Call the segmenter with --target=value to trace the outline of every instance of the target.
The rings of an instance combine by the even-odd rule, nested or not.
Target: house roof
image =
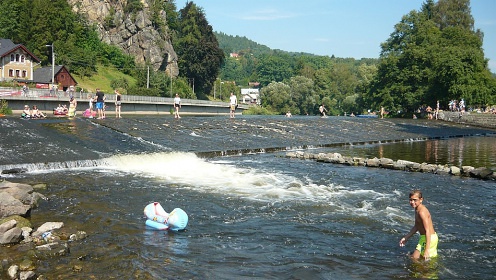
[[[45,66],[47,67],[43,67],[35,69],[33,73],[33,81],[31,82],[39,83],[43,83],[45,84],[52,83],[52,67],[50,66]],[[57,76],[57,74],[62,71],[64,68],[69,75],[77,85],[77,82],[67,69],[62,65],[55,65],[54,68],[54,75]]]
[[[8,55],[19,48],[23,50],[30,55],[35,62],[40,62],[40,60],[23,45],[21,44],[14,44],[10,39],[6,39],[0,38],[0,58]]]

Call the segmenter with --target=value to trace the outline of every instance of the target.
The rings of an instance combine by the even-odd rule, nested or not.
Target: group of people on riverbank
[[[106,119],[106,113],[107,105],[105,104],[106,98],[105,94],[97,88],[95,96],[89,94],[89,107],[82,115],[89,118],[94,118],[98,115],[97,119]],[[117,90],[114,91],[115,97],[115,114],[116,118],[122,118],[121,116],[122,98],[122,94]]]
[[[83,117],[89,118],[106,119],[106,109],[109,107],[105,104],[106,100],[106,96],[100,89],[96,89],[96,95],[92,94],[88,95],[88,108],[82,112]],[[61,116],[76,117],[78,101],[75,96],[71,94],[68,107],[60,104],[53,109],[53,114],[57,116]],[[115,114],[116,118],[122,118],[121,114],[122,104],[122,94],[117,90],[115,90]],[[232,92],[229,102],[229,112],[230,118],[235,118],[235,112],[238,106],[237,96]],[[173,103],[174,113],[174,118],[178,119],[182,118],[179,113],[182,106],[180,95],[176,93]],[[27,118],[32,115],[31,113],[23,112],[21,116]],[[46,116],[41,112],[37,110],[35,111],[40,112],[34,115],[41,115]]]
[[[44,118],[47,116],[44,114],[38,109],[37,105],[33,105],[32,110],[29,105],[25,105],[24,108],[23,112],[21,113],[21,117],[25,119],[39,119]]]

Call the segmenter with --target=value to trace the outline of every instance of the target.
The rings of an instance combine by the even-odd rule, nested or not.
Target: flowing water
[[[493,166],[496,160],[494,131],[434,122],[414,122],[402,120],[362,120],[347,118],[313,118],[251,117],[228,120],[222,117],[208,118],[185,118],[178,120],[136,117],[127,119],[96,122],[85,120],[47,120],[42,122],[0,119],[1,143],[0,170],[19,168],[28,172],[5,176],[8,181],[47,184],[47,190],[40,191],[49,198],[32,212],[31,222],[36,226],[48,221],[64,221],[65,227],[87,231],[89,236],[84,241],[72,243],[69,256],[38,260],[37,272],[53,279],[407,279],[413,278],[450,279],[493,279],[496,271],[495,182],[468,178],[327,164],[283,157],[286,150],[303,148],[364,156],[383,156],[397,159],[479,166]],[[428,262],[412,262],[407,255],[415,247],[417,239],[413,237],[404,249],[398,246],[399,239],[413,226],[413,212],[408,202],[408,192],[416,188],[422,189],[440,239],[438,258]],[[155,231],[144,225],[143,208],[152,201],[159,201],[167,212],[179,206],[189,214],[187,230],[180,232]],[[0,247],[0,255],[11,256],[23,253],[10,247]]]

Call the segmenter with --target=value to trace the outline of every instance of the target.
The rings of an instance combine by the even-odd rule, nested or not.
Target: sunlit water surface
[[[314,143],[323,144],[339,141],[348,144],[329,147],[310,148],[310,152],[331,151],[354,156],[385,157],[431,163],[482,166],[495,166],[494,135],[416,141],[425,136],[417,124],[406,121],[389,121],[337,119],[296,119],[292,124],[281,118],[265,119],[250,118],[233,121],[222,119],[183,119],[179,122],[136,118],[120,123],[109,120],[100,125],[84,120],[33,122],[0,121],[2,160],[7,163],[18,159],[18,164],[5,165],[1,168],[24,168],[29,172],[5,176],[10,182],[47,183],[47,190],[40,191],[49,198],[32,212],[31,221],[36,227],[47,221],[62,221],[68,229],[85,231],[90,235],[84,241],[70,243],[70,254],[62,257],[38,259],[37,272],[51,279],[391,279],[427,278],[436,279],[493,279],[496,269],[495,182],[468,178],[328,164],[284,157],[284,152],[262,153],[246,153],[251,148],[284,147],[285,139],[296,146],[312,142],[316,125],[329,139],[320,138]],[[421,188],[440,238],[438,258],[426,263],[413,263],[407,255],[415,247],[417,238],[412,238],[404,249],[397,244],[413,225],[413,211],[408,203],[409,190]],[[174,233],[154,230],[145,226],[142,209],[152,201],[159,201],[167,212],[179,206],[189,214],[189,223],[185,231]],[[14,247],[0,247],[0,255],[21,258],[27,253]],[[366,130],[374,131],[390,140],[396,135],[407,137],[406,141],[380,143],[377,135],[370,136]],[[222,151],[239,149],[238,155],[218,156],[207,151]],[[443,136],[442,128],[428,127],[428,135]],[[477,129],[454,128],[462,135],[478,133]],[[179,152],[183,147],[203,153]],[[31,160],[41,156],[46,162]],[[331,134],[337,128],[342,134]],[[299,127],[306,130],[293,133]]]

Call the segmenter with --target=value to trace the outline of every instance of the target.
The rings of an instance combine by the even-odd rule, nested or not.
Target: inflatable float
[[[179,208],[175,208],[172,212],[168,213],[164,210],[162,206],[158,202],[154,202],[147,205],[144,209],[144,214],[147,219],[145,223],[146,225],[155,229],[162,230],[180,231],[185,229],[187,225],[188,221],[188,216],[185,211]]]

